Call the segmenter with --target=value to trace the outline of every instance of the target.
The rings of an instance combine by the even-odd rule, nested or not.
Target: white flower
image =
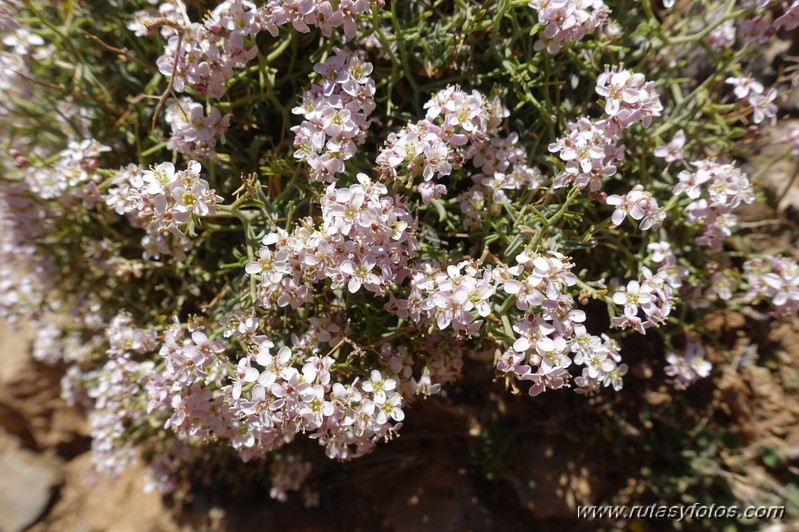
[[[174,164],[170,162],[159,164],[149,170],[143,171],[143,180],[145,184],[145,191],[149,194],[158,194],[164,192],[168,186],[176,180],[176,173]]]
[[[402,398],[400,394],[396,392],[394,392],[386,398],[385,402],[378,406],[376,417],[377,423],[383,425],[387,423],[389,418],[393,419],[395,421],[400,422],[405,419],[404,413],[401,408]]]
[[[640,306],[646,306],[652,302],[653,297],[651,291],[651,287],[645,282],[642,286],[638,281],[632,280],[627,285],[626,290],[621,290],[614,293],[613,298],[614,303],[625,306],[624,313],[633,316],[637,314]]]
[[[396,381],[392,379],[384,379],[378,370],[372,370],[370,380],[365,381],[362,385],[362,389],[367,392],[372,393],[374,402],[378,405],[381,405],[387,401],[387,392],[393,391],[396,387]]]

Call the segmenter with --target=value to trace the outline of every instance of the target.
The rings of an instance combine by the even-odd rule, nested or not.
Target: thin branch
[[[150,64],[137,57],[134,56],[125,49],[114,47],[106,43],[98,37],[84,30],[83,32],[85,36],[94,41],[107,50],[122,56],[126,59],[142,66],[153,72],[157,72],[157,69]]]

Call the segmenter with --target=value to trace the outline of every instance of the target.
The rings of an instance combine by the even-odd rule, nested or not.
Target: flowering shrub
[[[88,409],[97,468],[116,474],[144,448],[153,459],[153,485],[168,492],[181,470],[209,448],[233,449],[244,461],[272,456],[273,497],[282,500],[312,471],[295,440],[315,440],[333,460],[356,459],[399,433],[415,402],[443,392],[460,377],[465,356],[478,351],[496,353],[484,379],[502,378],[512,391],[594,394],[620,390],[631,367],[624,361],[624,338],[644,334],[666,348],[662,379],[681,389],[713,372],[703,346],[702,313],[729,306],[764,305],[773,316],[795,314],[799,305],[799,267],[790,257],[742,253],[730,244],[739,206],[761,199],[745,165],[765,142],[781,142],[796,152],[796,136],[769,138],[785,79],[754,78],[761,47],[798,25],[799,2],[759,1],[617,5],[596,0],[509,1],[452,3],[294,0],[148,3],[143,1],[66,3],[59,7],[32,0],[0,6],[0,110],[4,151],[0,197],[0,316],[9,321],[25,318],[39,324],[33,356],[51,363],[67,363],[63,395]]]

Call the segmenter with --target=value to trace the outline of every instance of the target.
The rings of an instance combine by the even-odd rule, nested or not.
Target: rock
[[[0,321],[0,419],[0,427],[20,438],[22,446],[37,450],[54,449],[66,456],[74,456],[83,452],[88,448],[88,429],[84,415],[78,408],[68,407],[60,397],[60,382],[64,368],[35,361],[30,353],[30,344],[33,333],[31,326],[22,324],[9,325]]]
[[[0,530],[7,532],[14,532],[22,530],[36,522],[48,507],[56,487],[62,482],[62,476],[58,461],[23,449],[15,449],[0,456]]]
[[[109,478],[96,472],[91,461],[91,453],[85,453],[70,461],[65,467],[66,479],[59,499],[43,521],[35,525],[29,532],[46,532],[52,530],[76,530],[126,532],[142,531],[165,532],[177,531],[178,527],[174,522],[159,493],[145,491],[145,465],[133,464],[117,478]]]
[[[20,447],[20,441],[18,437],[8,432],[1,427],[0,428],[0,456],[4,455],[13,451],[14,451]]]
[[[3,340],[0,346],[0,385],[5,385],[14,381],[23,370],[25,366],[30,364],[31,358],[29,350],[32,333],[30,327],[18,324],[10,325],[4,322],[0,321],[0,336]]]

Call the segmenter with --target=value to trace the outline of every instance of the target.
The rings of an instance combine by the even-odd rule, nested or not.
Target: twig
[[[85,36],[94,41],[105,49],[120,55],[127,59],[136,63],[154,72],[158,71],[150,64],[132,55],[125,49],[114,47],[106,43],[98,37],[84,30],[83,32]]]
[[[151,31],[162,26],[167,26],[176,30],[178,39],[175,52],[174,61],[170,78],[166,89],[159,99],[152,118],[151,127],[155,129],[158,116],[167,98],[172,92],[177,71],[182,46],[182,42],[184,31],[184,27],[169,19],[165,18],[161,18],[145,22],[147,29]]]
[[[8,70],[21,78],[26,80],[32,83],[46,87],[64,92],[68,91],[63,85],[52,83],[47,82],[31,77],[20,71],[11,68]]]
[[[175,76],[177,71],[177,67],[179,60],[179,55],[181,51],[182,41],[182,33],[179,32],[176,50],[176,53],[171,76],[166,89],[159,99],[154,112],[151,123],[151,127],[155,129],[158,116],[166,100],[173,89]]]

